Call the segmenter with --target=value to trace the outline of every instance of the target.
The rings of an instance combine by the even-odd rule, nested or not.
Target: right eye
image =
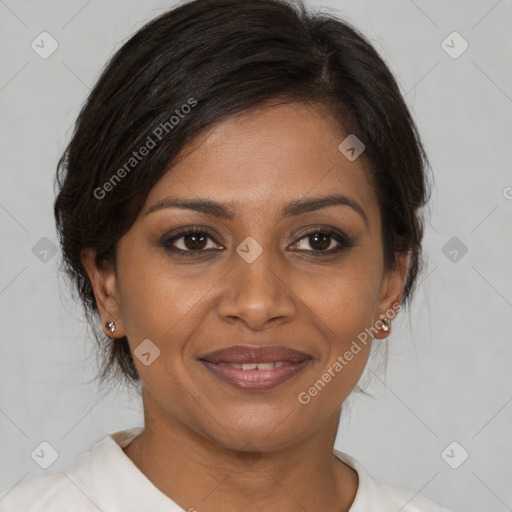
[[[202,254],[207,251],[218,250],[218,245],[216,248],[216,236],[208,230],[202,227],[193,227],[191,228],[183,228],[176,234],[170,237],[167,237],[161,242],[165,249],[175,254],[189,257]],[[207,243],[210,241],[213,242],[213,248],[211,243],[209,248]]]

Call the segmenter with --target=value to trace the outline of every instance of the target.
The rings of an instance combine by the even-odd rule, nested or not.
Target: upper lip
[[[276,346],[274,345],[260,346],[234,345],[226,348],[216,350],[199,357],[199,359],[215,363],[235,363],[239,364],[250,363],[267,363],[281,361],[285,362],[298,363],[312,357],[303,352],[283,346]]]

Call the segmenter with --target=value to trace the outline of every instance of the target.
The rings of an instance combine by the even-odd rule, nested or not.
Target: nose
[[[266,329],[267,325],[290,321],[297,312],[297,303],[290,285],[287,281],[286,274],[281,266],[277,264],[275,258],[272,262],[270,250],[264,250],[254,262],[249,263],[235,253],[233,259],[233,268],[222,281],[221,296],[218,303],[218,313],[221,319],[230,322],[241,322],[254,331]]]

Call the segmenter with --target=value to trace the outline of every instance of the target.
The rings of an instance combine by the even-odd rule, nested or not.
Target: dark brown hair
[[[112,58],[102,73],[80,113],[71,140],[58,164],[56,182],[59,188],[54,210],[63,256],[62,267],[75,285],[101,349],[101,380],[111,377],[125,377],[129,383],[139,380],[126,337],[112,341],[97,329],[97,306],[91,284],[80,259],[83,248],[96,249],[96,264],[115,263],[116,244],[135,221],[151,188],[158,182],[183,146],[204,130],[235,114],[270,101],[295,101],[316,105],[325,110],[349,134],[355,134],[365,145],[364,157],[368,163],[381,210],[384,259],[387,268],[394,267],[396,252],[410,252],[410,261],[402,302],[405,306],[413,292],[417,276],[423,265],[421,247],[423,224],[420,208],[428,201],[427,158],[415,125],[394,77],[380,56],[364,36],[348,23],[328,14],[310,12],[300,1],[272,0],[196,0],[181,5],[151,21],[131,37]],[[132,161],[133,154],[151,139],[155,144],[143,159]]]

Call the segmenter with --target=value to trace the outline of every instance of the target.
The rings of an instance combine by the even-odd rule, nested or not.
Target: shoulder
[[[334,450],[334,455],[357,472],[359,480],[359,484],[356,496],[349,512],[365,512],[369,510],[373,512],[395,512],[399,510],[402,512],[450,512],[449,510],[422,496],[418,492],[380,480],[373,478],[357,460],[350,456],[338,450]]]
[[[383,500],[391,506],[404,507],[402,508],[392,510],[400,510],[403,512],[451,512],[434,502],[420,495],[415,491],[386,482],[379,481],[375,481],[375,485],[377,490],[377,494],[382,497]]]
[[[0,510],[3,512],[53,512],[57,510],[72,510],[76,512],[88,512],[92,511],[97,512],[96,506],[83,495],[80,491],[66,475],[65,470],[57,473],[40,477],[20,484],[11,489],[4,491],[0,494]]]
[[[0,512],[54,512],[68,510],[75,512],[108,512],[109,508],[105,503],[105,495],[115,491],[116,478],[121,477],[126,474],[126,459],[118,443],[125,443],[137,434],[142,428],[134,428],[107,435],[97,441],[91,449],[78,455],[74,465],[57,472],[43,476],[18,484],[11,488],[0,492]]]

